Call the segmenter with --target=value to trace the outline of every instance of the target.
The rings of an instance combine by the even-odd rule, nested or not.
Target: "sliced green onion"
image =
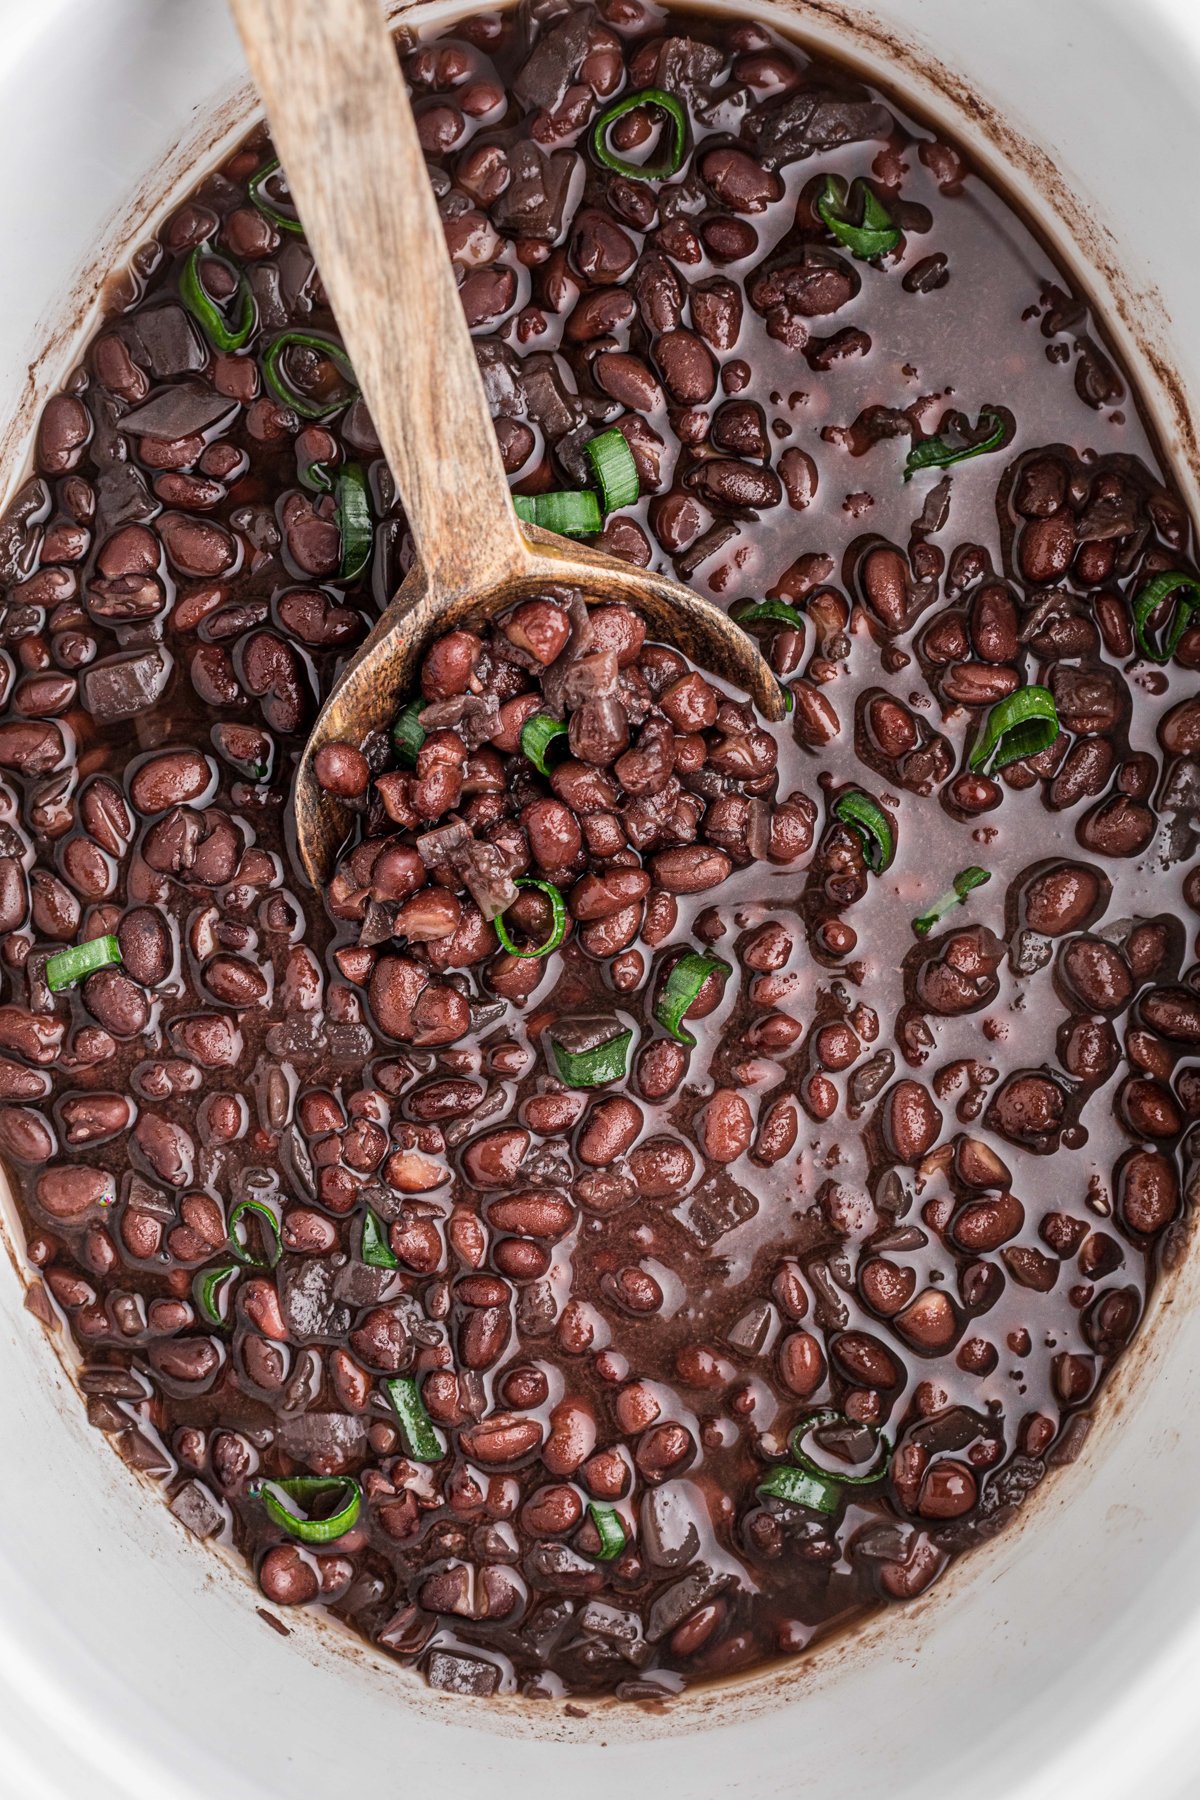
[[[261,1499],[265,1510],[274,1523],[299,1541],[312,1545],[324,1545],[334,1542],[352,1528],[361,1513],[362,1490],[358,1481],[350,1477],[295,1476],[254,1482],[249,1488],[250,1498]],[[324,1500],[330,1501],[336,1509],[320,1517],[307,1517],[296,1510],[296,1505],[308,1509]]]
[[[361,1255],[363,1263],[375,1267],[393,1269],[399,1266],[397,1258],[391,1248],[387,1233],[381,1221],[373,1210],[368,1207],[364,1217],[361,1238]]]
[[[742,626],[767,622],[784,624],[802,632],[805,627],[805,617],[800,611],[786,602],[778,600],[767,600],[760,602],[741,602],[731,609],[731,616]]]
[[[557,739],[568,735],[568,728],[565,723],[546,714],[539,713],[532,716],[523,725],[520,735],[520,744],[522,752],[534,765],[542,775],[549,776],[550,771],[545,760],[548,747]]]
[[[696,1039],[682,1024],[684,1016],[697,997],[711,974],[721,973],[727,978],[732,972],[729,964],[712,956],[689,951],[671,967],[664,988],[654,1007],[655,1017],[676,1041],[690,1048],[694,1046]]]
[[[878,1454],[875,1462],[866,1474],[857,1474],[835,1472],[823,1467],[813,1459],[803,1447],[803,1440],[812,1431],[828,1425],[849,1423],[845,1415],[833,1409],[822,1409],[805,1416],[792,1431],[789,1441],[789,1452],[794,1463],[805,1472],[826,1481],[835,1481],[841,1486],[868,1486],[881,1479],[886,1470],[891,1448],[889,1440],[880,1433],[878,1437]]]
[[[44,976],[51,992],[58,992],[72,985],[84,977],[101,969],[122,963],[122,956],[117,938],[110,933],[56,953],[49,957],[44,966]]]
[[[229,1217],[228,1240],[233,1254],[241,1264],[260,1268],[275,1268],[283,1255],[283,1246],[279,1223],[271,1209],[261,1201],[246,1198],[235,1205]],[[244,1237],[238,1236],[238,1228],[246,1214],[252,1214],[267,1226],[262,1235],[267,1248],[265,1257],[252,1253]]]
[[[600,1538],[600,1546],[596,1560],[612,1561],[622,1553],[627,1543],[627,1535],[620,1515],[611,1505],[588,1502],[588,1512]]]
[[[567,932],[568,916],[566,905],[558,888],[549,881],[532,878],[520,878],[515,882],[518,889],[533,888],[542,892],[550,900],[552,919],[550,934],[542,945],[532,950],[522,950],[515,945],[507,932],[502,915],[494,918],[492,922],[503,948],[511,954],[523,958],[541,958],[547,956],[561,944]]]
[[[407,705],[394,723],[392,730],[393,746],[400,761],[415,768],[418,754],[427,734],[418,720],[427,703],[424,699],[417,699]]]
[[[633,1036],[632,1029],[625,1029],[604,1042],[585,1051],[571,1052],[551,1036],[554,1063],[560,1078],[566,1085],[576,1088],[594,1088],[625,1077],[628,1052]]]
[[[224,1326],[228,1320],[227,1302],[231,1289],[229,1285],[231,1278],[240,1275],[241,1269],[237,1263],[231,1263],[199,1271],[193,1279],[192,1289],[197,1308],[208,1322],[219,1327]]]
[[[592,438],[584,447],[606,514],[635,504],[640,496],[640,480],[635,460],[627,440],[621,431],[613,427]]]
[[[982,733],[970,753],[968,764],[971,771],[989,773],[999,770],[1018,760],[1040,753],[1054,743],[1060,728],[1054,698],[1046,688],[1029,684],[997,703],[988,714]]]
[[[312,492],[323,495],[333,492],[333,478],[328,464],[322,461],[313,461],[302,465],[298,464],[298,478],[302,486]]]
[[[1180,572],[1165,572],[1153,578],[1140,592],[1133,604],[1133,621],[1135,642],[1140,653],[1149,660],[1162,665],[1169,661],[1200,606],[1200,579]],[[1150,617],[1165,600],[1178,592],[1183,596],[1177,603],[1160,646],[1150,642],[1146,629]]]
[[[791,714],[794,709],[794,697],[790,688],[780,684],[783,695],[786,714]]]
[[[225,258],[217,255],[204,244],[192,249],[181,274],[179,285],[181,297],[217,351],[228,352],[243,348],[254,331],[257,321],[257,309],[252,291],[243,272]],[[205,288],[200,273],[200,261],[216,261],[235,275],[237,284],[234,295],[223,309],[215,302]],[[229,316],[236,301],[236,315],[231,324]]]
[[[513,504],[519,520],[566,537],[583,537],[600,533],[603,523],[599,499],[589,490],[555,492],[530,496],[513,495]]]
[[[994,429],[983,439],[971,445],[952,445],[944,438],[935,436],[914,444],[907,454],[903,477],[906,482],[916,473],[929,468],[944,468],[998,449],[1002,446],[1006,433],[1006,422],[993,408],[985,407],[980,412],[977,428],[982,430],[987,420],[995,420]]]
[[[298,235],[303,234],[303,227],[298,217],[281,211],[269,198],[264,197],[265,184],[280,170],[279,159],[274,159],[255,174],[248,184],[248,194],[251,201],[277,228]]]
[[[784,1464],[774,1468],[758,1488],[759,1495],[773,1497],[831,1515],[838,1511],[842,1500],[842,1491],[839,1484],[827,1478],[812,1475],[791,1465]]]
[[[446,1453],[441,1435],[434,1426],[426,1409],[416,1380],[411,1377],[397,1377],[385,1381],[383,1385],[398,1418],[407,1455],[412,1460],[424,1462],[438,1462]]]
[[[849,186],[842,177],[830,173],[816,202],[816,212],[833,236],[858,259],[871,260],[893,249],[899,243],[902,233],[867,182],[859,177]]]
[[[642,180],[664,180],[677,173],[685,161],[687,142],[687,125],[685,112],[678,99],[663,89],[649,88],[617,100],[601,114],[592,131],[592,143],[595,156],[603,166],[629,179]],[[608,147],[607,139],[611,126],[633,110],[646,105],[657,107],[668,115],[671,129],[671,147],[661,160],[653,164],[636,164],[618,157]]]
[[[327,336],[299,331],[290,330],[282,333],[274,340],[263,360],[263,372],[267,383],[278,399],[307,420],[324,420],[347,407],[359,394],[349,359],[343,347]],[[330,359],[353,391],[327,402],[315,400],[297,392],[288,383],[282,360],[289,349],[297,345],[315,350]]]
[[[850,790],[839,797],[832,809],[835,817],[855,831],[862,841],[868,868],[875,874],[882,873],[890,864],[894,855],[894,837],[888,817],[874,800],[857,790]]]
[[[361,575],[370,558],[373,544],[373,525],[364,473],[358,464],[349,464],[339,472],[336,485],[336,518],[341,538],[341,558],[338,578],[344,581],[353,581]]]
[[[963,901],[970,892],[991,880],[990,872],[974,865],[956,875],[951,888],[911,921],[913,931],[920,937],[927,936],[934,925]]]

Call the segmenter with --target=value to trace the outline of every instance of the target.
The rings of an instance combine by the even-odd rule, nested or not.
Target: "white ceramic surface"
[[[1200,1790],[1195,1671],[1200,1664],[1200,1440],[1193,1399],[1200,1367],[1200,1253],[1168,1289],[1155,1332],[1128,1367],[1085,1462],[1054,1482],[1034,1524],[969,1560],[924,1602],[804,1666],[785,1685],[708,1696],[658,1720],[631,1710],[589,1709],[586,1719],[464,1708],[417,1691],[395,1669],[300,1621],[287,1639],[263,1622],[250,1587],[186,1539],[155,1495],[138,1485],[90,1428],[49,1344],[21,1306],[21,1285],[0,1253],[0,1800],[294,1800],[294,1796],[468,1790],[506,1798],[532,1787],[597,1800],[613,1791],[668,1791],[694,1800],[832,1794],[912,1800],[959,1791],[980,1800],[1125,1800],[1133,1790],[1172,1800]],[[1101,230],[1075,232],[1085,261],[1118,263],[1129,359],[1161,362],[1149,396],[1172,438],[1170,403],[1200,393],[1200,286],[1194,236],[1194,144],[1200,120],[1200,14],[1193,0],[886,0],[873,14],[912,47],[935,111],[945,63],[1047,155],[1018,185],[1035,208],[1055,170]],[[0,0],[0,431],[11,420],[0,483],[13,484],[37,387],[71,366],[68,297],[98,247],[118,242],[120,221],[140,187],[158,203],[185,165],[178,152],[240,84],[239,56],[218,0]],[[802,34],[842,36],[834,0],[815,0],[800,12]],[[877,73],[895,72],[902,51],[875,35],[859,49]],[[871,14],[846,6],[871,38]]]

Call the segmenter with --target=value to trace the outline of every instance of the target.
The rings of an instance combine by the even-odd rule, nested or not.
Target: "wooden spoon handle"
[[[514,572],[526,556],[397,56],[386,30],[380,0],[229,0],[255,81],[264,99],[276,147],[377,434],[396,480],[431,586],[490,585]]]

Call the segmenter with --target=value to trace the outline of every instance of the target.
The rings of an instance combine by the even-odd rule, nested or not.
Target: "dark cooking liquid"
[[[1190,530],[1120,371],[1041,246],[956,149],[876,95],[760,28],[611,0],[485,15],[403,57],[507,464],[523,494],[583,485],[585,441],[614,422],[630,439],[643,491],[599,542],[727,602],[776,595],[807,618],[754,626],[795,702],[761,770],[734,776],[749,721],[674,725],[674,773],[650,798],[596,792],[595,773],[537,779],[512,743],[464,745],[466,780],[439,796],[372,744],[362,836],[321,904],[304,890],[286,841],[291,769],[321,696],[398,582],[411,551],[367,415],[327,356],[294,344],[284,368],[308,421],[264,386],[264,356],[283,331],[334,332],[303,238],[267,218],[247,190],[271,154],[260,132],[162,226],[38,433],[36,470],[3,525],[5,715],[0,723],[0,1141],[27,1229],[35,1314],[64,1317],[83,1357],[90,1416],[200,1537],[231,1533],[274,1604],[317,1601],[455,1692],[659,1694],[792,1651],[872,1606],[925,1591],[953,1555],[1007,1523],[1051,1466],[1077,1454],[1100,1382],[1137,1327],[1154,1274],[1183,1244],[1190,1125],[1200,1114],[1200,979],[1196,966],[1200,624],[1161,667],[1134,653],[1129,605],[1154,572],[1189,568]],[[380,837],[405,846],[453,814],[518,869],[558,882],[577,920],[563,947],[541,962],[509,957],[452,870],[423,888],[422,936],[403,935],[404,884],[373,874]],[[885,1482],[845,1490],[832,1515],[758,1493],[810,1411],[831,1408],[889,1457]],[[680,175],[652,183],[611,175],[590,154],[590,126],[614,95],[656,86],[685,103],[694,145]],[[267,1515],[253,1482],[300,1473],[355,1475],[365,1498],[356,1528],[329,1548],[297,1546]],[[179,297],[187,256],[206,240],[250,283],[259,322],[245,349],[214,353]],[[1062,730],[1052,748],[989,779],[965,761],[994,703],[1033,681],[1053,691]],[[555,1079],[546,1032],[580,1015],[620,1016],[636,1032],[628,1079],[593,1096]],[[866,178],[905,235],[879,262],[855,260],[812,211],[827,173]],[[219,1327],[196,1310],[195,1277],[230,1262],[229,1212],[254,1196],[282,1220],[283,1260],[231,1278]],[[664,956],[707,948],[732,971],[684,1050],[654,1018]],[[339,580],[344,547],[328,476],[350,461],[365,469],[376,530],[363,578]],[[903,481],[910,442],[949,428],[1005,423],[1003,448]],[[414,1374],[449,1454],[410,1462],[381,1384]],[[851,786],[884,807],[897,854],[878,875],[832,805]],[[43,980],[47,955],[114,931],[123,961],[54,996]],[[645,866],[654,885],[609,914],[584,916],[583,879]],[[992,875],[921,939],[910,922],[972,864]],[[504,701],[537,691],[539,664],[499,659],[478,683]],[[634,112],[613,131],[619,155],[658,157],[656,114]],[[389,1230],[395,1272],[360,1260],[367,1205]],[[629,729],[663,733],[654,652]],[[617,1509],[628,1546],[605,1561],[588,1500]]]

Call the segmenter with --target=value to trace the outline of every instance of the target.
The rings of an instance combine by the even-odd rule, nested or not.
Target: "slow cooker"
[[[1188,1405],[1200,1367],[1200,1263],[1194,1255],[1160,1285],[1153,1320],[1116,1375],[1080,1462],[1057,1476],[1016,1528],[969,1558],[927,1597],[778,1671],[690,1692],[668,1707],[467,1702],[431,1692],[349,1636],[308,1616],[272,1614],[235,1569],[193,1544],[165,1507],[90,1430],[57,1345],[24,1310],[19,1247],[9,1219],[13,1265],[0,1258],[0,1438],[8,1459],[6,1522],[0,1537],[0,1793],[28,1800],[283,1800],[291,1795],[468,1787],[498,1797],[560,1786],[583,1800],[622,1790],[665,1789],[695,1797],[853,1793],[899,1800],[969,1788],[977,1800],[1195,1792],[1194,1671],[1200,1651],[1200,1445]],[[883,0],[873,11],[836,0],[711,0],[839,52],[966,144],[1023,205],[1109,322],[1195,514],[1200,464],[1189,415],[1190,389],[1200,389],[1200,306],[1193,230],[1200,16],[1186,0],[1054,0],[967,7],[957,0]],[[221,0],[46,0],[36,9],[0,0],[0,245],[0,405],[5,493],[21,480],[37,405],[71,366],[110,276],[257,110]],[[472,8],[440,3],[394,7],[407,23],[442,21]]]

